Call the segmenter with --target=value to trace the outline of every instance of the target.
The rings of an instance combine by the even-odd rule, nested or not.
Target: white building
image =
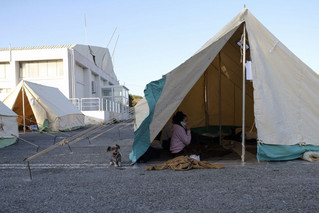
[[[101,47],[76,44],[74,45],[49,46],[37,47],[9,48],[4,48],[0,49],[0,100],[3,100],[10,92],[21,80],[25,80],[36,83],[49,86],[56,87],[68,98],[77,101],[78,105],[81,110],[89,110],[81,108],[83,104],[81,100],[88,100],[94,98],[99,100],[98,108],[94,110],[103,110],[103,107],[113,110],[119,106],[112,106],[106,102],[102,103],[107,99],[111,101],[120,103],[125,106],[128,105],[128,89],[120,84],[114,72],[111,57],[108,49]],[[92,103],[87,105],[92,106]]]

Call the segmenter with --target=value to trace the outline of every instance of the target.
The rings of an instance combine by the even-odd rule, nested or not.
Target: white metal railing
[[[101,105],[100,101],[101,102],[100,98],[81,98],[81,111],[100,111],[101,109]]]
[[[79,110],[84,111],[105,111],[117,113],[121,113],[129,111],[129,107],[120,103],[121,102],[116,102],[109,100],[105,98],[72,98],[68,99],[72,102],[72,104],[76,106]]]
[[[71,98],[69,99],[74,106],[76,106],[77,109],[81,110],[81,108],[80,99],[78,98]]]

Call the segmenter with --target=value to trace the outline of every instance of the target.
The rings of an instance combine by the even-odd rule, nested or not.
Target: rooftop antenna
[[[117,29],[117,27],[116,27],[113,32],[111,37],[108,43],[106,48],[108,49],[109,45],[110,44]],[[102,58],[102,61],[104,61],[105,56],[108,51],[105,51],[105,52]],[[114,51],[113,49],[113,53],[114,55]],[[113,59],[114,58],[110,59],[113,60]]]
[[[112,40],[115,33],[117,29],[117,28],[116,26],[115,30],[114,30],[112,35],[107,45],[107,49],[109,45]]]
[[[9,59],[10,63],[12,60],[12,56],[11,47],[11,43],[9,43]]]
[[[87,29],[86,18],[86,14],[84,14],[84,18],[85,30],[85,42],[88,46],[87,39]]]
[[[112,55],[113,67],[114,65],[114,55],[115,51],[119,38],[120,35],[118,35],[115,45],[113,51]]]

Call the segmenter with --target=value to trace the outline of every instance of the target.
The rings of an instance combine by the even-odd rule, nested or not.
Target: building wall
[[[101,87],[105,86],[114,85],[119,85],[119,83],[115,75],[116,74],[112,75],[113,71],[113,66],[110,66],[111,62],[102,67],[108,68],[106,69],[111,69],[111,71],[107,71],[102,69],[94,63],[92,55],[85,51],[84,50],[85,46],[81,45],[80,44],[81,48],[75,48],[69,52],[74,55],[75,67],[75,83],[77,88],[76,91],[77,91],[75,96],[78,98],[85,97],[85,98],[92,97],[101,97]],[[70,69],[70,76],[72,76],[72,69]],[[91,89],[94,84],[94,90]]]
[[[25,80],[49,86],[57,87],[59,84],[59,88],[64,94],[69,92],[68,83],[68,74],[67,70],[69,69],[68,62],[68,57],[66,49],[64,47],[63,49],[59,48],[60,49],[49,49],[51,50],[43,49],[35,49],[4,51],[0,51],[0,63],[10,63],[10,67],[7,73],[8,74],[6,79],[0,81],[1,85],[0,88],[2,89],[6,88],[7,89],[13,89],[21,80]],[[23,77],[25,78],[20,77],[20,62],[24,62],[26,63],[38,61],[47,61],[50,60],[62,60],[63,66],[63,75],[56,77]],[[1,94],[0,98],[3,99],[6,94]]]
[[[85,88],[89,86],[88,85],[86,81],[85,83],[86,75],[85,75],[88,71],[88,69],[86,69],[77,64],[75,64],[75,70],[76,76],[75,74],[75,79],[76,85],[75,83],[76,89],[76,97],[85,97],[89,96],[88,92],[87,94]]]
[[[90,47],[86,45],[73,45],[72,47],[50,48],[32,48],[5,50],[0,50],[0,100],[3,100],[7,96],[7,92],[14,88],[21,80],[25,80],[40,84],[54,87],[58,87],[61,92],[68,98],[80,98],[101,97],[101,87],[111,85],[119,85],[118,81],[114,72],[112,63],[107,49],[98,47]],[[26,63],[44,61],[55,61],[57,60],[63,61],[62,62],[63,75],[59,76],[35,77],[20,77],[20,63],[22,62]],[[5,77],[1,76],[1,66],[6,68]],[[92,91],[92,86],[93,84],[96,90]],[[37,66],[43,66],[43,62],[41,64]],[[93,52],[96,55],[89,54]]]

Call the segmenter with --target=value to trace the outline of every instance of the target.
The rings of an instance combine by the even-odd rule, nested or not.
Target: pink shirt
[[[183,150],[185,146],[189,145],[191,141],[191,131],[189,130],[187,130],[187,134],[184,128],[179,125],[175,124],[174,123],[172,130],[172,135],[170,145],[170,149],[171,153],[177,153]]]

